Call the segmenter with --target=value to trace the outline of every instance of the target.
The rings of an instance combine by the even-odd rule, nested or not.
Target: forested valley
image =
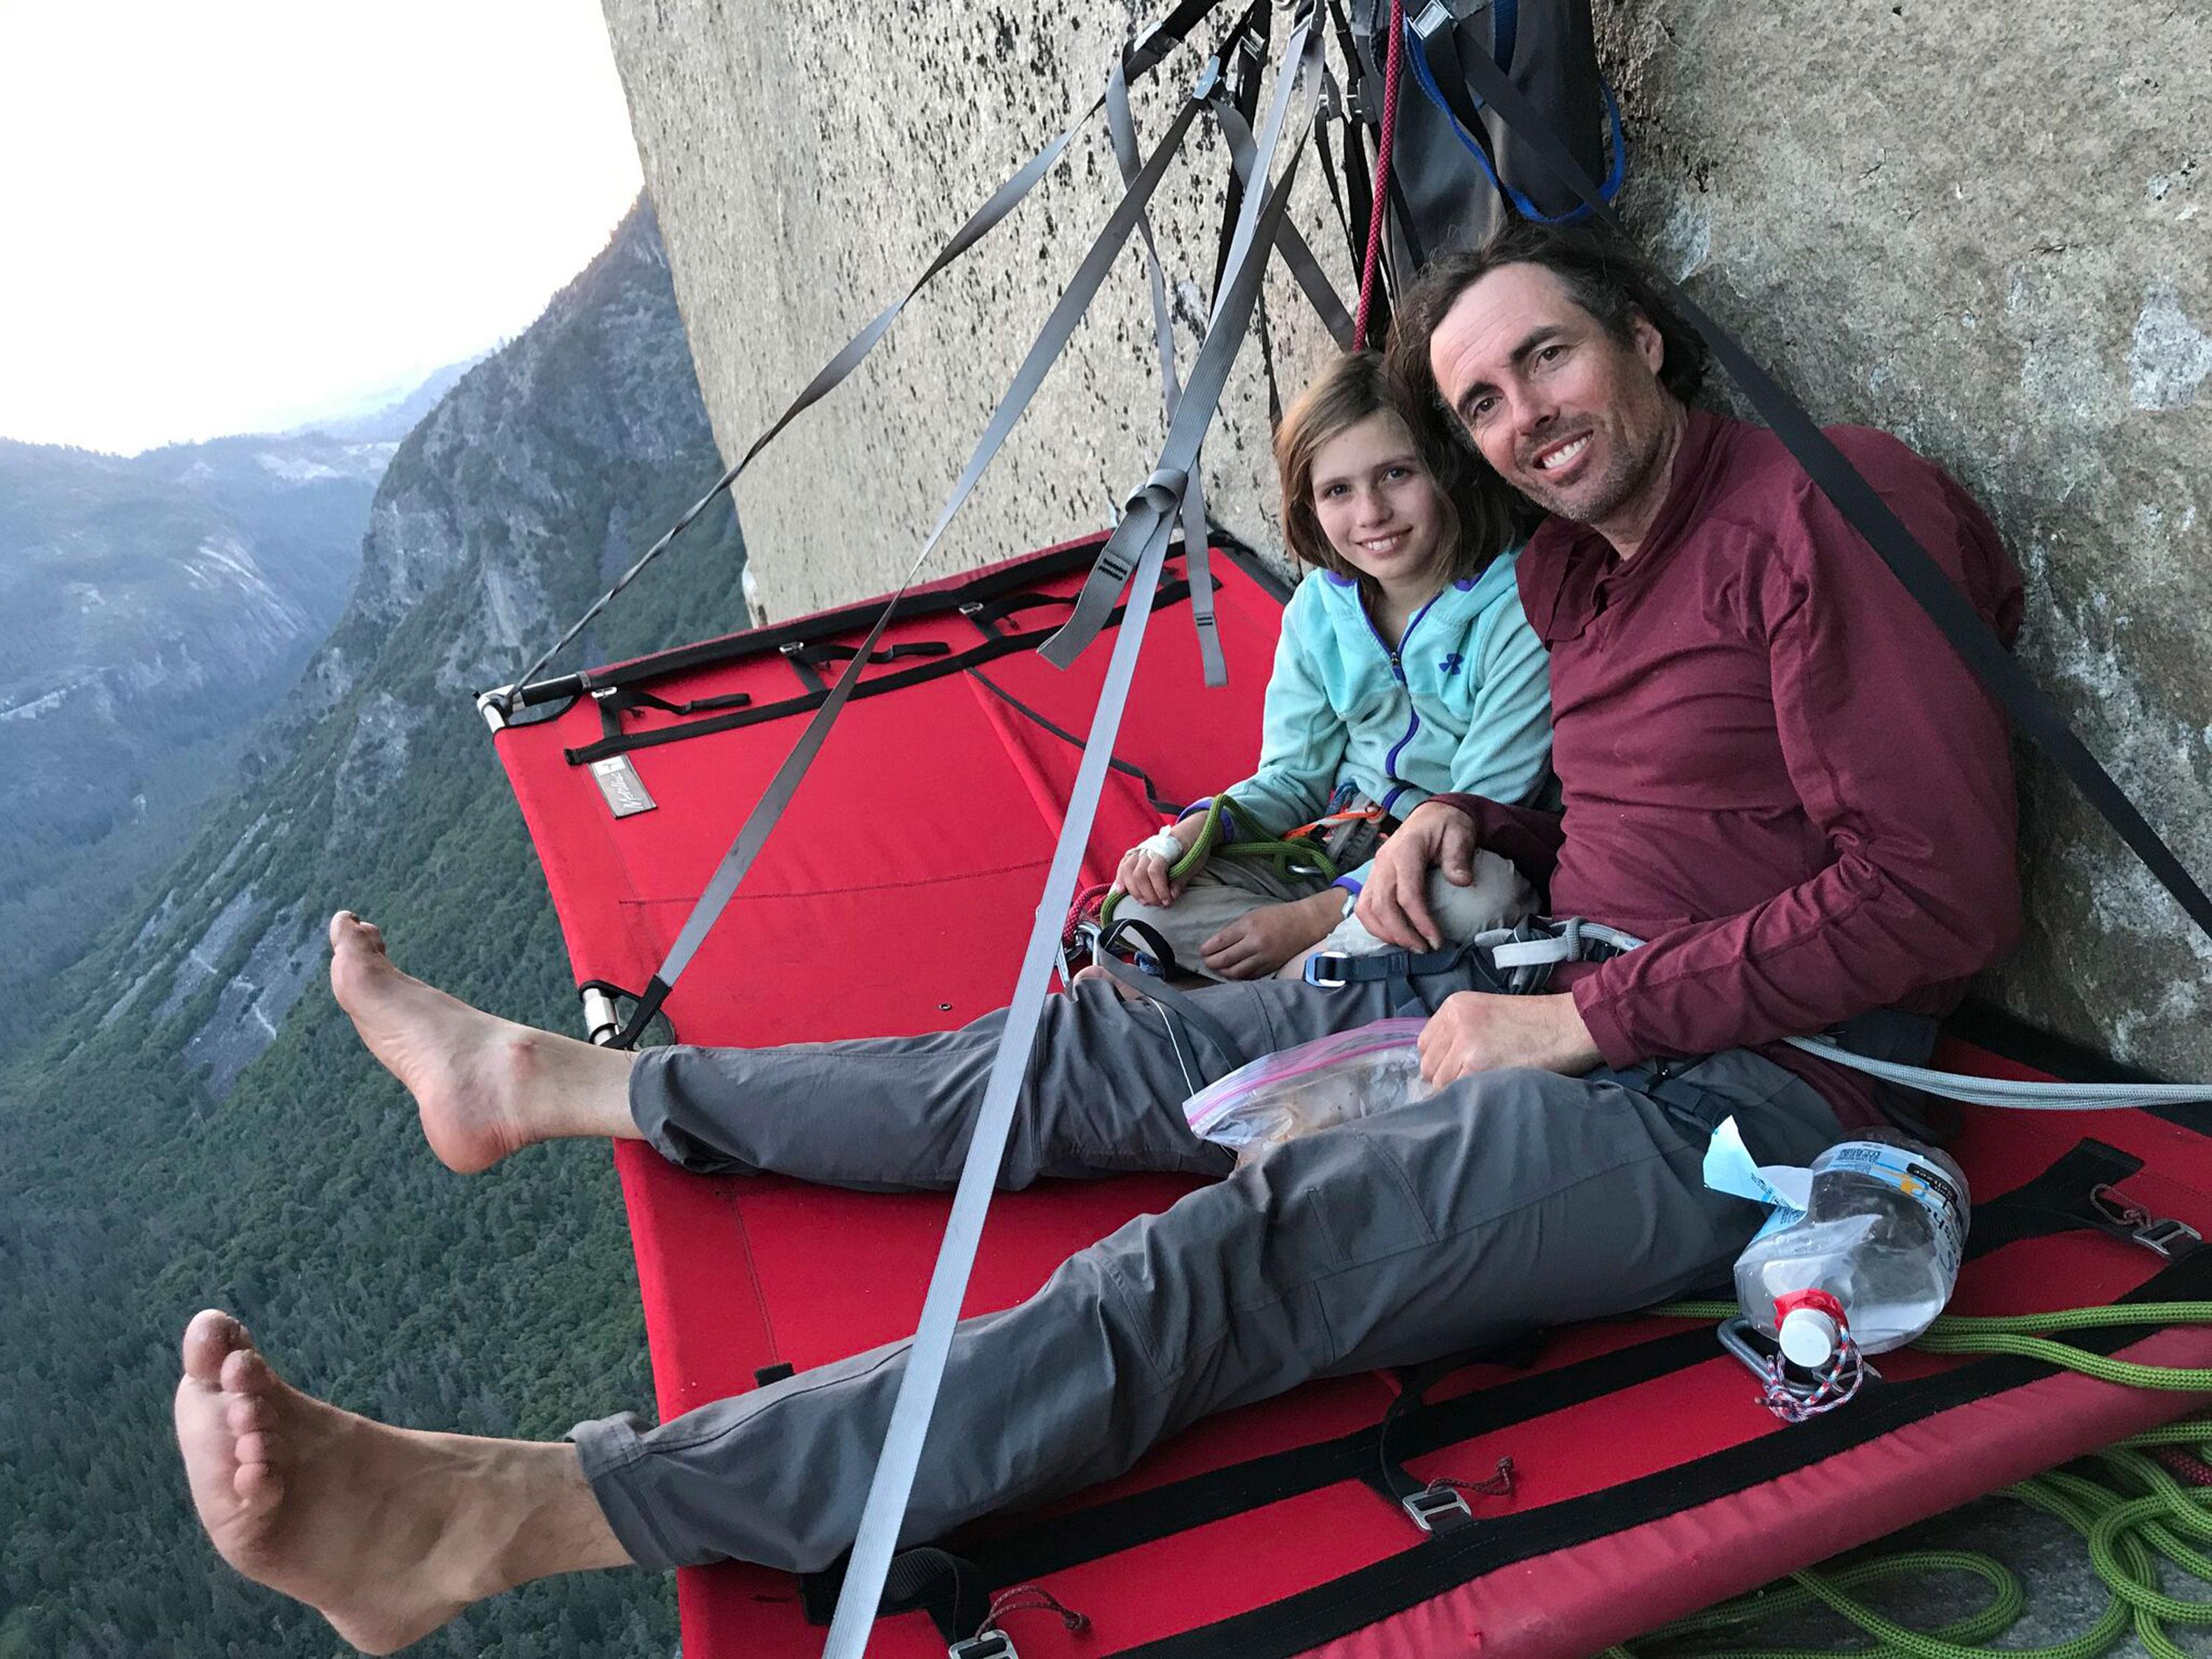
[[[364,1053],[330,996],[321,935],[331,910],[349,907],[377,921],[406,967],[502,1014],[573,1030],[577,1003],[542,877],[471,696],[509,678],[720,471],[649,207],[641,202],[600,256],[519,340],[471,371],[400,445],[377,493],[353,599],[289,696],[250,740],[236,791],[212,805],[191,846],[52,988],[45,1029],[0,1070],[0,1659],[293,1659],[343,1650],[319,1619],[240,1578],[217,1559],[192,1520],[169,1419],[179,1332],[194,1310],[220,1304],[241,1315],[287,1378],[341,1405],[414,1427],[555,1437],[580,1418],[653,1407],[641,1318],[617,1180],[603,1145],[538,1147],[478,1177],[453,1176],[426,1152],[406,1097]],[[471,1612],[415,1650],[455,1656],[667,1656],[677,1648],[672,1587],[659,1576],[613,1572],[538,1584]],[[725,506],[592,629],[580,659],[601,660],[745,626],[738,534]]]

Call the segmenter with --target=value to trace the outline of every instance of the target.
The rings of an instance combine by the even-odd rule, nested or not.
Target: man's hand
[[[1576,1076],[1595,1066],[1601,1058],[1570,994],[1511,996],[1464,991],[1449,997],[1425,1024],[1418,1040],[1423,1079],[1437,1088],[1475,1073],[1510,1068],[1543,1069]]]
[[[1208,938],[1200,949],[1206,969],[1228,980],[1254,979],[1270,975],[1286,962],[1324,938],[1342,917],[1342,890],[1333,887],[1303,900],[1269,904],[1248,913]]]
[[[1179,882],[1170,879],[1170,860],[1140,847],[1124,853],[1112,888],[1157,909],[1170,907],[1188,883],[1188,877]],[[1187,852],[1202,832],[1205,821],[1204,814],[1194,814],[1169,827],[1169,831]]]
[[[1438,866],[1453,884],[1465,887],[1474,882],[1474,857],[1479,844],[1474,823],[1467,813],[1448,804],[1431,801],[1419,806],[1379,849],[1357,904],[1357,919],[1376,937],[1406,949],[1439,949],[1443,939],[1426,902],[1429,870]]]

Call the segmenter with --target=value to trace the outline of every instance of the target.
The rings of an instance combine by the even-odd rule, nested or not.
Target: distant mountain
[[[173,1659],[293,1659],[335,1648],[320,1621],[224,1568],[191,1522],[167,1420],[177,1334],[195,1308],[220,1303],[248,1318],[288,1376],[348,1407],[424,1428],[550,1438],[584,1416],[653,1407],[641,1318],[617,1185],[604,1146],[556,1144],[463,1181],[430,1158],[403,1092],[369,1060],[328,994],[322,926],[340,904],[376,919],[406,966],[487,1006],[560,1030],[575,1029],[577,1004],[544,881],[471,694],[510,678],[720,470],[651,213],[641,204],[601,255],[520,338],[468,373],[398,447],[374,497],[358,581],[342,618],[248,745],[234,797],[215,803],[189,849],[57,984],[49,1031],[0,1077],[0,1321],[21,1363],[0,1365],[1,1659],[158,1655]],[[663,1659],[676,1648],[673,1594],[665,1578],[614,1573],[537,1584],[470,1613],[423,1650],[481,1659]],[[586,659],[602,659],[744,626],[741,547],[727,507],[704,517],[586,639]]]
[[[78,955],[141,876],[179,850],[196,806],[228,779],[239,739],[283,692],[337,619],[357,567],[372,496],[397,443],[311,436],[233,438],[166,447],[127,459],[70,448],[0,441],[0,775],[8,779],[9,811],[0,817],[0,954],[31,987]],[[21,1032],[35,1006],[15,995],[0,1000],[0,1048]]]
[[[438,368],[397,399],[372,399],[366,411],[330,416],[305,423],[295,431],[300,434],[317,433],[337,439],[357,441],[398,441],[404,437],[470,370],[492,355],[487,351]]]

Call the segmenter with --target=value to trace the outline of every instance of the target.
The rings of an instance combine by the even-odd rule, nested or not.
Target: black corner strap
[[[1868,1388],[1847,1411],[1833,1413],[1697,1459],[1693,1463],[1532,1510],[1500,1515],[1480,1526],[1464,1527],[1251,1612],[1121,1651],[1114,1659],[1292,1659],[1491,1572],[1634,1528],[1762,1485],[1927,1419],[2058,1374],[2056,1366],[2016,1356],[1990,1356],[1926,1376]],[[2118,1302],[2126,1304],[2201,1299],[2212,1291],[2212,1251],[2171,1263]],[[2093,1352],[2110,1354],[2142,1339],[2157,1322],[2077,1332],[2070,1340]],[[1708,1364],[1720,1355],[1707,1327],[1692,1331]],[[1566,1401],[1555,1397],[1529,1414],[1550,1412]],[[1549,1371],[1526,1380],[1540,1386],[1561,1375]],[[980,1548],[970,1552],[989,1573],[990,1560]]]
[[[805,642],[787,641],[777,647],[811,687],[799,696],[746,707],[681,726],[605,735],[597,742],[564,750],[564,758],[574,767],[616,755],[811,712],[828,696],[828,687],[806,659]],[[1054,636],[1053,628],[991,635],[965,651],[955,651],[939,642],[926,641],[937,649],[908,654],[922,657],[922,661],[858,682],[849,695],[854,699],[878,696],[985,664],[1014,653],[1036,648]],[[1163,584],[1154,596],[1152,609],[1156,612],[1188,601],[1191,589],[1187,580]],[[1103,626],[1117,627],[1126,614],[1126,605],[1116,605]]]
[[[1960,591],[1811,416],[1736,341],[1663,274],[1658,282],[1808,477],[1865,540],[1936,625],[1970,671],[2075,785],[2201,930],[2212,936],[2212,901]],[[1462,54],[1459,76],[1439,76],[1440,89],[1463,125],[1473,112],[1467,98],[1469,85],[1600,221],[1625,236],[1620,220],[1551,125],[1486,53]]]
[[[1471,1483],[1445,1480],[1422,1481],[1405,1468],[1395,1449],[1403,1438],[1395,1432],[1429,1406],[1427,1393],[1450,1376],[1477,1364],[1498,1364],[1525,1370],[1534,1363],[1542,1348],[1543,1332],[1529,1331],[1503,1338],[1495,1343],[1399,1370],[1400,1390],[1387,1409],[1376,1433],[1376,1462],[1361,1478],[1383,1498],[1402,1508],[1424,1533],[1437,1537],[1471,1523],[1475,1516],[1462,1494]],[[1510,1488],[1510,1460],[1500,1460],[1499,1474]]]
[[[1079,750],[1085,747],[1085,740],[1014,696],[982,672],[980,668],[967,668],[969,677],[1014,711],[1053,736]],[[1139,781],[1152,809],[1170,818],[1180,817],[1185,806],[1164,799],[1147,771],[1116,754],[1109,756],[1109,768]]]
[[[991,1595],[978,1569],[965,1558],[940,1548],[924,1546],[902,1551],[892,1558],[878,1611],[879,1618],[919,1610],[926,1612],[947,1644],[972,1638],[991,1616]],[[801,1607],[808,1622],[822,1626],[830,1623],[848,1565],[849,1553],[828,1570],[799,1577]]]
[[[1425,1396],[1440,1381],[1468,1364],[1533,1364],[1532,1337],[1414,1368],[1382,1423],[1344,1436],[1285,1449],[1050,1516],[1025,1516],[1002,1535],[967,1537],[962,1550],[991,1589],[1031,1580],[1347,1480],[1358,1480],[1395,1503],[1423,1486],[1402,1468],[1406,1461],[1711,1363],[1717,1354],[1709,1326],[1672,1329],[1645,1341],[1431,1403]],[[1536,1510],[1508,1513],[1419,1542],[1419,1555],[1455,1557],[1470,1537],[1504,1564],[1595,1538],[1745,1487],[1879,1437],[1917,1415],[1987,1396],[2051,1373],[2042,1363],[1996,1357],[1912,1382],[1870,1389],[1850,1409],[1680,1468]],[[1392,1607],[1379,1606],[1374,1580],[1356,1573],[1246,1616],[1133,1650],[1116,1659],[1288,1659],[1326,1638],[1278,1639],[1299,1607],[1340,1610],[1352,1630],[1474,1575],[1431,1565],[1432,1587]],[[2028,1182],[1978,1207],[1969,1238],[1970,1258],[2016,1241],[2089,1226],[2090,1192],[2134,1174],[2141,1162],[2099,1141],[2082,1140]],[[2212,1295],[2212,1251],[2170,1260],[2123,1303]],[[2083,1346],[2107,1352],[2138,1339],[2139,1328],[2115,1327],[2079,1334]],[[1820,1449],[1795,1454],[1818,1424]],[[1402,1553],[1370,1571],[1387,1578],[1393,1560],[1407,1571]],[[1890,1396],[1903,1395],[1902,1419]]]
[[[669,989],[656,980],[650,981],[644,994],[605,979],[590,979],[578,983],[578,995],[586,1000],[587,1018],[590,1012],[589,994],[599,993],[610,1006],[587,1033],[587,1039],[596,1045],[620,1048],[633,1048],[656,1016],[665,1018],[660,1006]],[[626,1019],[619,1014],[620,1004],[636,1004],[638,1011]],[[681,1041],[672,1019],[666,1021],[670,1042]]]
[[[621,1051],[634,1050],[653,1018],[659,1014],[663,1004],[672,988],[656,974],[647,982],[643,992],[637,994],[635,1006],[620,1030],[610,1038],[604,1046]]]
[[[637,686],[609,685],[592,688],[589,694],[599,714],[603,739],[620,738],[623,731],[620,716],[635,708],[645,708],[679,717],[748,707],[753,702],[749,693],[730,693],[680,702],[668,700]]]

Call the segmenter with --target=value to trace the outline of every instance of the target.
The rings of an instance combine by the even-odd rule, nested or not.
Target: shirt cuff
[[[1604,1064],[1614,1069],[1627,1069],[1650,1057],[1636,1051],[1616,1013],[1604,982],[1604,968],[1577,980],[1568,990]]]

